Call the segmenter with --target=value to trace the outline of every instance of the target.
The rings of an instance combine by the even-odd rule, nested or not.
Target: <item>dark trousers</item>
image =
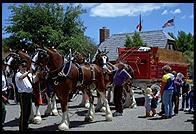
[[[174,113],[177,114],[178,114],[179,108],[179,94],[173,94],[172,101],[174,102],[172,103],[174,108]]]
[[[3,128],[5,120],[6,114],[5,104],[2,100],[2,128]]]
[[[28,129],[29,121],[28,123],[31,112],[32,104],[32,94],[30,93],[19,93],[20,101],[20,107],[21,109],[20,118],[19,131],[27,131]]]
[[[116,112],[123,113],[123,105],[122,98],[123,86],[115,86],[114,89],[114,103]]]
[[[184,109],[184,105],[186,102],[186,108],[189,108],[189,96],[187,94],[183,94],[182,97],[182,109]]]

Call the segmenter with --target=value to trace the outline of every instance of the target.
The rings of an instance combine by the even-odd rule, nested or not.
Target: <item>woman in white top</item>
[[[27,63],[26,61],[22,61],[19,66],[19,70],[16,74],[15,79],[16,85],[18,89],[20,101],[20,106],[21,110],[20,119],[19,131],[27,131],[29,130],[28,125],[29,125],[28,122],[31,112],[32,98],[32,92],[33,90],[32,85],[29,78],[28,79],[28,74],[30,73],[27,69]]]

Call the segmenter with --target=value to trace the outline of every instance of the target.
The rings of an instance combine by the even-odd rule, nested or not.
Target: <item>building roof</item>
[[[110,60],[111,61],[115,61],[118,57],[118,55],[117,48],[122,47],[124,47],[125,42],[126,38],[126,35],[131,36],[133,36],[134,33],[125,33],[121,34],[114,34],[100,44],[98,48],[99,50],[104,51],[104,50],[109,51],[108,54],[107,54]],[[156,30],[154,31],[149,31],[141,32],[140,35],[144,43],[145,43],[150,47],[154,47],[165,48],[167,43],[167,39],[168,40],[176,41],[174,39],[162,30]]]

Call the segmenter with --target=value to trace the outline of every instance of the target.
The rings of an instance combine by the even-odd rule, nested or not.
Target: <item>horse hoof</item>
[[[33,121],[35,124],[40,124],[42,120],[41,116],[36,116]]]
[[[85,107],[88,108],[90,107],[90,103],[88,101],[86,104],[85,102]]]
[[[103,107],[99,110],[102,112],[106,112],[106,107]]]
[[[65,123],[63,123],[59,125],[58,128],[59,130],[64,131],[69,130],[69,126]]]
[[[87,117],[86,115],[85,120],[85,122],[91,122],[95,119],[91,116],[89,116]]]
[[[106,116],[106,121],[112,121],[113,116],[111,115],[113,114],[109,114],[107,115]]]
[[[58,112],[57,109],[53,109],[52,112],[52,113],[54,116],[58,116]]]

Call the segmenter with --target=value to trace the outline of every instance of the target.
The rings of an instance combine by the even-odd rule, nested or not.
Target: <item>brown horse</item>
[[[32,58],[37,60],[33,62],[39,62],[39,64],[45,65],[49,69],[48,74],[49,72],[48,79],[51,79],[50,80],[53,87],[61,104],[62,114],[63,112],[61,124],[57,127],[61,130],[68,130],[69,128],[68,104],[69,96],[70,93],[79,88],[85,89],[87,93],[90,97],[90,105],[89,110],[85,118],[85,121],[92,121],[94,118],[95,111],[94,110],[93,98],[91,92],[90,87],[92,84],[96,85],[96,88],[102,97],[104,101],[104,103],[106,107],[106,120],[111,122],[112,118],[112,114],[107,100],[105,97],[105,87],[104,80],[103,71],[102,67],[95,64],[91,65],[95,74],[95,78],[93,78],[91,67],[86,65],[81,65],[81,69],[75,64],[73,64],[71,60],[69,61],[65,61],[63,57],[58,52],[51,48],[51,49],[44,47],[43,47],[37,56],[37,57]],[[82,82],[78,85],[78,81],[82,81]],[[44,56],[43,59],[39,57]],[[82,80],[81,79],[81,73],[82,75]]]

